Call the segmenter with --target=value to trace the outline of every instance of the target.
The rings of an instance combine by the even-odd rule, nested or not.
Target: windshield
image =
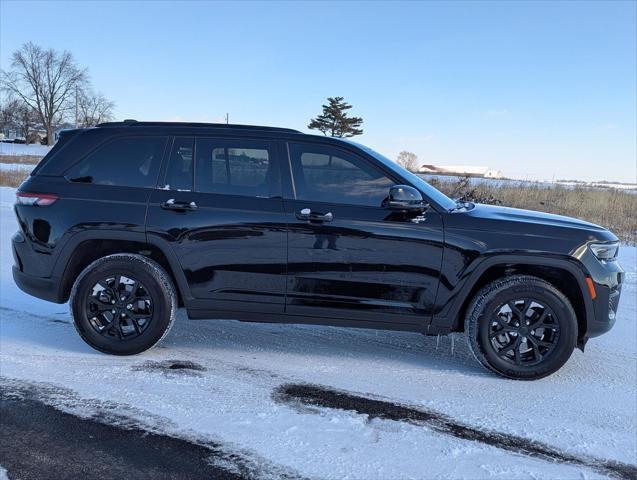
[[[405,178],[415,187],[419,189],[424,195],[447,211],[454,209],[458,206],[456,202],[429,184],[423,179],[417,175],[405,169],[381,154],[375,151],[370,148],[347,139],[346,141],[355,145],[383,163],[387,167],[396,173]]]

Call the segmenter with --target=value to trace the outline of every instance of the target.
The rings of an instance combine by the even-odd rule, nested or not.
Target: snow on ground
[[[19,144],[0,142],[0,155],[24,155],[43,156],[47,154],[51,147],[45,145],[31,144],[28,145],[24,144]]]
[[[25,174],[30,172],[35,166],[36,165],[28,165],[17,163],[0,163],[0,170],[4,171],[13,170],[25,170]]]
[[[249,324],[232,321],[188,321],[181,311],[172,331],[156,349],[134,357],[115,357],[98,353],[83,343],[73,328],[67,306],[43,302],[20,292],[11,280],[10,237],[17,227],[11,208],[13,189],[1,188],[0,193],[0,375],[26,382],[43,382],[72,390],[87,403],[68,407],[80,414],[96,400],[121,404],[123,411],[141,411],[149,417],[166,419],[165,428],[178,435],[212,439],[306,477],[366,479],[435,478],[602,478],[601,472],[514,454],[484,444],[446,436],[426,427],[396,421],[372,419],[351,411],[294,407],[274,401],[272,392],[288,382],[317,384],[406,405],[435,410],[468,425],[513,434],[542,442],[572,454],[637,464],[637,286],[636,247],[623,247],[620,258],[627,274],[616,326],[609,334],[590,341],[585,354],[576,350],[569,362],[555,375],[532,383],[504,380],[485,371],[471,357],[462,335],[454,335],[455,347],[451,353],[451,338],[432,338],[408,333],[290,325]],[[204,370],[169,370],[161,366],[176,360],[200,365]]]

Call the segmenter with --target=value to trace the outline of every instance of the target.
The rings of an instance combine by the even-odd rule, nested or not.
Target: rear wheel
[[[166,335],[174,320],[177,304],[175,292],[170,278],[163,268],[154,261],[140,255],[128,254],[114,254],[99,259],[86,267],[75,282],[71,296],[71,309],[76,329],[84,340],[95,349],[105,353],[120,355],[133,355],[144,351],[152,347]]]
[[[508,378],[524,380],[538,379],[553,373],[563,366],[570,357],[575,347],[577,338],[577,319],[569,300],[551,284],[537,277],[519,275],[496,281],[484,287],[475,297],[469,306],[465,320],[465,332],[472,352],[477,360],[488,369]]]

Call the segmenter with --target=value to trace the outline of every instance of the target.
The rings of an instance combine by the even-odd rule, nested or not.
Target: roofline
[[[98,124],[97,127],[107,128],[112,127],[177,127],[190,128],[194,127],[199,128],[215,128],[224,129],[245,130],[274,131],[292,133],[303,133],[297,130],[289,128],[251,125],[212,123],[182,122],[168,122],[146,121],[127,120],[119,122],[109,122]]]

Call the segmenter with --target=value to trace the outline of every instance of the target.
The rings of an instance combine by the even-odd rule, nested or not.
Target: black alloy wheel
[[[153,300],[148,291],[139,280],[129,275],[115,275],[105,277],[96,282],[87,292],[85,303],[86,307],[86,315],[92,327],[100,334],[113,336],[123,340],[128,340],[139,336],[147,329],[153,318]]]
[[[97,350],[106,353],[118,355],[132,355],[140,353],[151,348],[165,336],[174,322],[178,305],[177,296],[171,277],[164,268],[154,260],[138,254],[121,253],[109,255],[96,260],[86,267],[75,281],[71,295],[71,309],[76,329],[84,341]]]
[[[577,317],[568,297],[552,284],[543,279],[528,275],[513,275],[489,283],[477,292],[467,308],[465,319],[465,332],[471,352],[484,367],[504,377],[520,380],[532,380],[542,378],[559,370],[569,359],[576,345],[578,334],[578,324]]]
[[[489,330],[489,337],[491,346],[499,357],[518,366],[532,366],[541,362],[554,351],[559,341],[560,331],[560,326],[553,311],[544,303],[536,299],[528,298],[511,300],[495,308]]]

